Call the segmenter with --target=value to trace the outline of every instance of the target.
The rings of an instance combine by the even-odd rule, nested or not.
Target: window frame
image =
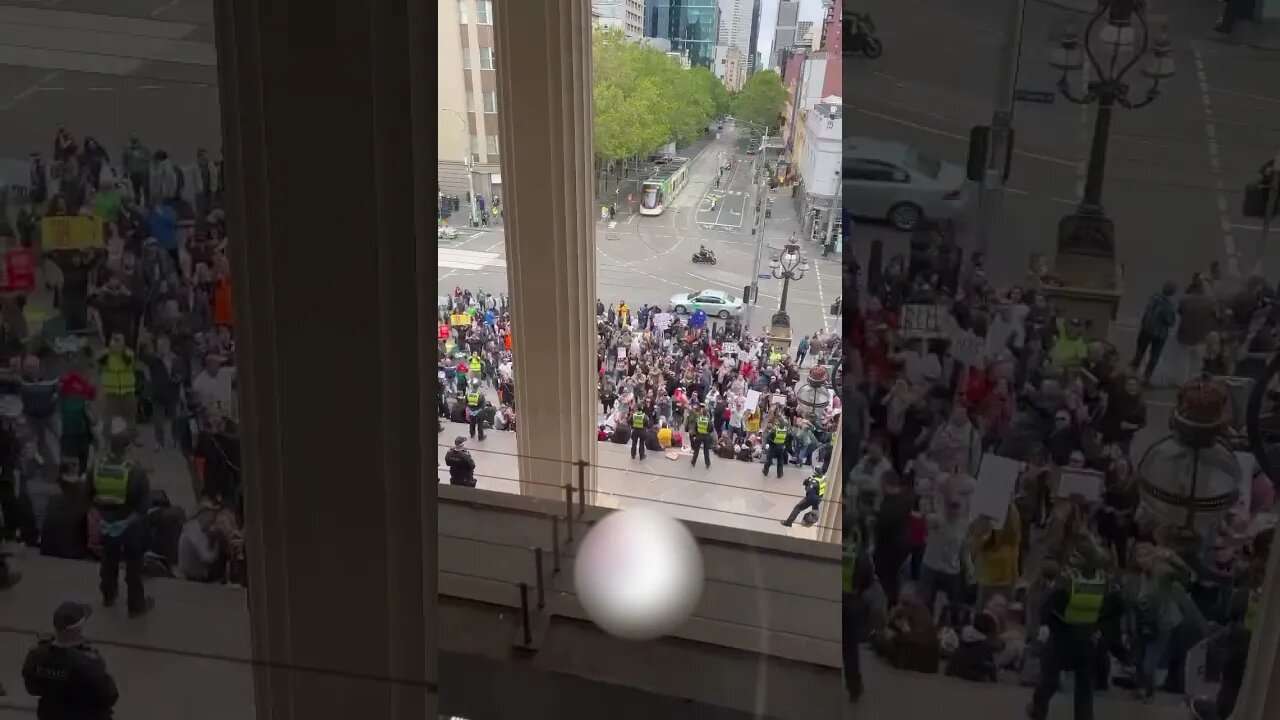
[[[496,69],[496,54],[493,46],[479,48],[480,64],[480,70],[492,70]],[[487,57],[488,65],[486,68],[486,50],[488,53]]]

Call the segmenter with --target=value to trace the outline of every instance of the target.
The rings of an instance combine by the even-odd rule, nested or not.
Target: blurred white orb
[[[580,542],[574,566],[574,587],[579,600],[590,619],[611,635],[628,640],[650,640],[668,634],[691,615],[701,595],[704,579],[703,558],[695,540],[683,523],[646,507],[614,511],[596,524]]]

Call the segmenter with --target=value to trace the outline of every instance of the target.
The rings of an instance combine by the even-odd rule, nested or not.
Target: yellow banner
[[[471,316],[464,313],[454,314],[451,317],[451,324],[454,326],[466,326],[471,324],[472,320]]]
[[[45,251],[82,249],[102,247],[104,243],[102,223],[98,218],[75,216],[44,217],[41,222],[41,243]]]

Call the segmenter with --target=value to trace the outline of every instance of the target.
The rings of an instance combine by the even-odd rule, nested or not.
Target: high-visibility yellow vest
[[[480,401],[480,393],[469,393],[467,396],[467,405],[474,408],[479,407]]]
[[[96,505],[108,507],[119,507],[125,505],[127,501],[127,490],[131,467],[128,463],[122,464],[105,463],[99,463],[93,476]]]
[[[1071,586],[1067,605],[1063,617],[1065,622],[1072,625],[1088,625],[1095,624],[1099,619],[1106,591],[1106,579],[1101,576],[1091,579],[1085,578],[1073,573],[1071,577]]]
[[[818,485],[818,491],[819,497],[825,497],[825,491],[827,486],[827,482],[824,476],[815,476],[815,480],[817,481]]]
[[[842,556],[843,594],[852,595],[854,591],[854,569],[859,546],[859,541],[856,531],[851,531],[846,535],[842,549]]]
[[[1261,589],[1256,589],[1250,593],[1249,599],[1244,618],[1244,627],[1251,632],[1256,630],[1261,615],[1262,607],[1262,593]]]
[[[136,384],[135,364],[132,355],[126,352],[108,352],[102,374],[103,392],[108,395],[119,396],[130,396],[136,393]]]
[[[779,362],[783,358],[782,353],[778,349],[774,348],[770,353],[769,360],[770,358],[770,362],[775,363]]]
[[[632,424],[634,428],[643,428],[645,423],[645,416],[643,412],[638,411],[632,414]]]
[[[710,419],[705,415],[698,418],[696,422],[696,429],[699,434],[707,434],[710,429]]]
[[[473,355],[469,362],[469,370],[473,373],[480,373],[482,369],[482,362],[479,356]]]
[[[773,443],[777,445],[786,444],[788,432],[787,429],[782,427],[778,427],[774,429],[773,438]]]

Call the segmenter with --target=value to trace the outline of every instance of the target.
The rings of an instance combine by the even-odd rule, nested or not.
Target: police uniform
[[[711,417],[704,412],[694,417],[694,432],[691,438],[691,443],[693,454],[691,465],[696,465],[700,449],[705,461],[705,466],[709,468],[711,463],[710,458],[710,449],[712,444],[711,435]]]
[[[83,641],[63,644],[45,636],[27,653],[22,672],[26,691],[30,695],[38,698],[37,717],[41,720],[111,720],[118,697],[118,690],[102,659],[95,650]],[[61,605],[55,613],[55,628],[64,631],[84,621],[90,613],[86,606],[68,602]]]
[[[477,380],[481,379],[483,371],[483,363],[481,358],[478,354],[472,353],[468,362],[468,372],[471,378]]]
[[[781,522],[785,526],[791,526],[798,515],[806,509],[812,509],[816,513],[825,494],[827,482],[824,476],[820,474],[816,474],[804,481],[805,496],[794,507],[787,519]]]
[[[766,432],[767,445],[766,450],[766,460],[762,471],[762,475],[767,475],[772,464],[777,461],[777,478],[783,477],[784,467],[787,463],[788,447],[791,437],[790,429],[785,424],[777,424]]]
[[[1097,656],[1097,636],[1099,624],[1117,603],[1107,601],[1112,589],[1106,573],[1085,574],[1074,569],[1067,572],[1046,600],[1044,616],[1050,631],[1050,641],[1043,654],[1040,679],[1035,689],[1028,715],[1033,720],[1046,720],[1050,700],[1058,688],[1061,671],[1074,672],[1074,720],[1093,720],[1095,664]]]
[[[124,562],[129,614],[139,614],[147,610],[149,601],[146,597],[143,582],[143,560],[147,547],[146,515],[150,500],[149,480],[142,470],[129,461],[106,458],[98,462],[90,478],[92,501],[102,517],[101,528],[102,557],[100,567],[100,588],[105,606],[114,605],[118,590],[119,565]]]
[[[629,422],[631,430],[631,447],[630,452],[632,460],[637,457],[637,449],[638,447],[639,458],[643,460],[646,454],[645,435],[645,430],[648,425],[648,419],[645,413],[637,407],[631,414],[629,418]]]
[[[845,528],[842,546],[842,647],[844,676],[846,691],[850,699],[856,701],[863,693],[863,683],[860,668],[859,644],[861,640],[862,609],[860,605],[860,592],[855,581],[855,573],[861,550],[859,532],[854,528]]]
[[[483,417],[484,417],[485,398],[478,387],[472,387],[465,396],[471,438],[477,437],[477,429],[479,433],[478,437],[482,442],[485,438]]]

